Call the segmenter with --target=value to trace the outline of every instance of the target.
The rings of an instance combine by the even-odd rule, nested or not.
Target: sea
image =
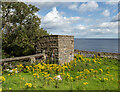
[[[105,39],[98,38],[100,39],[96,38],[75,38],[74,41],[74,49],[86,51],[90,51],[103,52],[118,53],[120,53],[118,50],[118,39],[114,39],[104,38]]]

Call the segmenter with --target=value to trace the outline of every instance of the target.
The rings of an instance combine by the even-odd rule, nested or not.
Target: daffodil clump
[[[30,88],[32,87],[32,83],[27,83],[26,82],[25,87]]]
[[[87,82],[82,83],[85,85],[86,85],[89,83]]]
[[[19,71],[21,71],[22,70],[24,66],[21,64],[17,65],[18,72]]]

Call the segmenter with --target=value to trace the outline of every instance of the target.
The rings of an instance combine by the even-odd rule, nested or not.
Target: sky
[[[119,19],[118,16],[120,13],[118,13],[118,3],[116,2],[100,2],[90,1],[88,2],[27,2],[27,4],[31,4],[34,5],[40,9],[37,13],[35,13],[40,19],[41,17],[41,23],[40,27],[44,28],[46,30],[51,34],[56,35],[72,35],[76,38],[118,38],[118,23]]]

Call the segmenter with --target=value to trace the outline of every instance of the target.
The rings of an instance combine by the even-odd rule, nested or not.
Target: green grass
[[[101,62],[101,64],[95,63],[93,63],[94,58],[87,58],[83,57],[81,60],[79,57],[79,56],[74,57],[77,59],[71,64],[70,63],[71,68],[65,70],[65,75],[61,75],[63,80],[62,81],[54,80],[54,82],[50,81],[52,80],[45,79],[45,78],[40,72],[39,74],[39,78],[34,77],[33,74],[36,73],[37,73],[37,71],[33,72],[34,71],[30,71],[27,73],[21,72],[14,75],[12,75],[8,76],[9,73],[7,73],[3,72],[3,76],[4,76],[6,80],[2,83],[2,89],[5,90],[9,90],[9,88],[12,88],[12,90],[118,90],[118,71],[118,60],[112,59],[102,58],[104,59],[100,58],[99,59],[95,61],[100,62]],[[98,71],[98,73],[91,72],[88,74],[85,73],[84,69],[89,69],[87,70],[93,69]],[[54,78],[54,76],[61,73],[62,71],[55,73],[57,72],[54,72],[50,71],[50,77]],[[74,80],[66,79],[65,79],[68,72],[73,79]],[[32,83],[32,87],[28,88],[25,87],[26,82],[27,83]],[[83,75],[77,79],[76,76],[79,76],[81,71],[83,72]],[[99,69],[102,69],[103,71],[101,74],[99,71]],[[82,84],[86,82],[89,83],[86,85]],[[89,63],[87,60],[87,59],[91,60]],[[46,71],[48,70],[42,70],[42,72]],[[104,80],[104,78],[106,78],[109,80]],[[24,80],[20,79],[23,78],[24,78]],[[80,62],[77,61],[80,60]],[[76,62],[76,67],[75,65]],[[101,77],[101,81],[100,79]]]

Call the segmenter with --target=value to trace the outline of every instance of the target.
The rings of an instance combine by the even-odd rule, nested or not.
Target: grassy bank
[[[24,66],[21,64],[17,66],[18,71],[20,71],[19,73],[15,73],[17,69],[13,69],[14,72],[11,73],[7,72],[3,72],[2,83],[2,89],[5,90],[118,90],[118,85],[120,82],[118,79],[118,60],[113,59],[101,58],[98,57],[90,58],[83,57],[82,55],[78,54],[74,56],[74,60],[69,63],[65,63],[64,65],[51,64],[40,63],[36,65],[35,64]],[[62,79],[63,80],[58,80],[60,79],[55,76],[60,75]],[[49,61],[47,62],[49,63]]]

